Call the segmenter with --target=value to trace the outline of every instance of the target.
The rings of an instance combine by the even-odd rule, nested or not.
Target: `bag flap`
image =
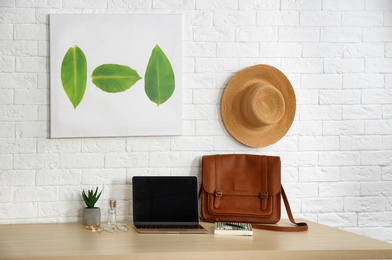
[[[269,195],[274,195],[280,193],[281,181],[281,170],[280,157],[276,156],[267,156],[243,154],[228,154],[226,155],[211,155],[203,156],[202,161],[202,167],[203,189],[210,194],[214,194],[216,189],[221,189],[224,195],[260,196],[260,192],[268,192]]]

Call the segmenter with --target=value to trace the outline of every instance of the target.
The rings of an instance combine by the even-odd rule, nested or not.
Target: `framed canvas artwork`
[[[50,15],[50,138],[57,138],[131,136],[182,135],[182,66],[182,15],[57,15]]]

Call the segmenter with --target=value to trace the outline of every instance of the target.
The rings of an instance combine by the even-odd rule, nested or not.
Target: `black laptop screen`
[[[157,176],[135,176],[132,181],[133,189],[133,220],[135,224],[160,223],[198,223],[198,210],[197,187],[197,178],[193,176],[173,176],[169,177]]]

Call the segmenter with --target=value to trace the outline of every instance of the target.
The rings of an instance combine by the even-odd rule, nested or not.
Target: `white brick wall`
[[[117,197],[121,218],[131,218],[131,178],[136,175],[200,175],[200,158],[203,154],[226,153],[250,153],[282,156],[282,178],[296,217],[301,217],[386,241],[392,241],[392,0],[317,0],[311,1],[289,0],[91,0],[87,1],[71,0],[0,0],[0,223],[20,223],[80,221],[82,203],[80,193],[82,189],[98,186],[104,189],[103,199],[98,203],[106,216],[107,202],[110,197]],[[93,13],[122,14],[183,13],[183,135],[170,137],[87,138],[48,140],[49,124],[49,62],[48,13],[88,14]],[[225,84],[236,71],[258,63],[270,64],[282,70],[292,81],[297,97],[297,114],[290,132],[276,144],[264,148],[252,149],[241,145],[230,137],[222,124],[219,111],[220,98]]]

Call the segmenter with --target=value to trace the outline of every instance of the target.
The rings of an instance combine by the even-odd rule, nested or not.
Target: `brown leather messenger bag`
[[[252,223],[253,228],[277,231],[284,231],[291,232],[308,230],[308,223],[300,222],[296,222],[293,217],[287,197],[281,183],[281,166],[280,157],[276,156],[270,156],[243,154],[227,154],[223,155],[207,155],[202,157],[202,184],[200,193],[201,199],[201,220],[208,222],[224,221],[239,222],[245,222]],[[293,225],[289,226],[271,225],[279,222],[281,217],[281,199],[282,197],[288,217]]]

